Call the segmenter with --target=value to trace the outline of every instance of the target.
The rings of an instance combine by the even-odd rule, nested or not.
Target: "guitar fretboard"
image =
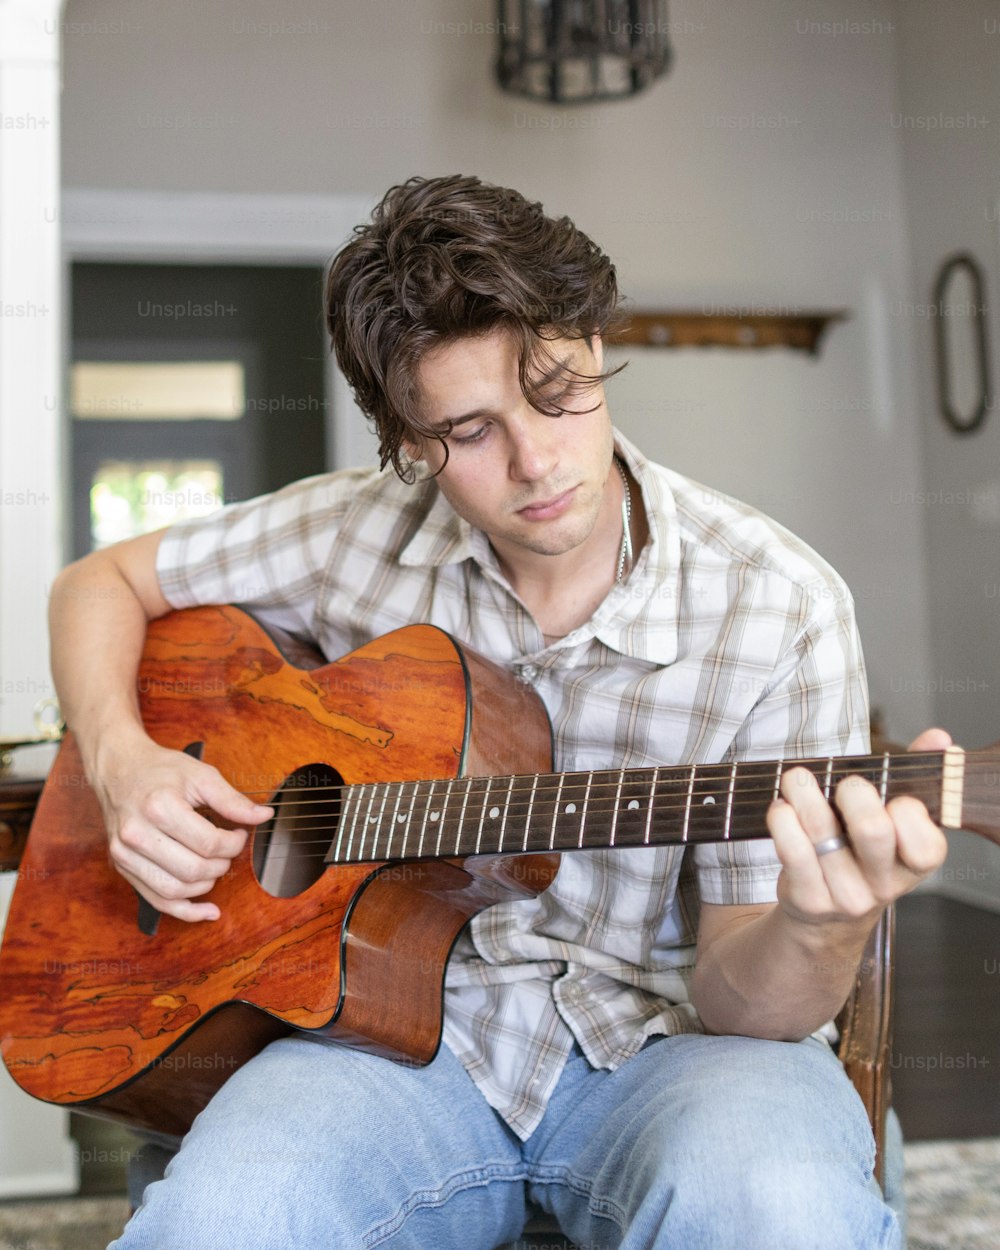
[[[779,794],[784,770],[805,766],[829,799],[842,778],[856,774],[874,784],[884,802],[902,793],[922,798],[935,821],[941,819],[943,755],[939,752],[771,761],[362,784],[345,788],[337,834],[325,861],[339,863],[629,847],[768,838],[764,814]]]

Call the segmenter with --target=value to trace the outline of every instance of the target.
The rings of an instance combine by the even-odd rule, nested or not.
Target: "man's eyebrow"
[[[435,435],[446,436],[455,427],[476,419],[496,415],[495,410],[487,407],[479,407],[451,418],[447,418],[434,423],[430,428]],[[551,366],[533,383],[534,387],[541,388],[554,380],[567,371],[569,364],[569,359],[561,359],[553,362]]]

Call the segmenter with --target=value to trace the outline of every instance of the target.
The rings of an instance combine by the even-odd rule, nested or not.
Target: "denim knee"
[[[652,1244],[659,1250],[703,1243],[705,1229],[713,1229],[712,1247],[723,1250],[893,1250],[901,1244],[896,1214],[885,1203],[873,1176],[875,1144],[862,1106],[839,1064],[821,1044],[748,1041],[741,1054],[705,1088],[705,1075],[672,1124],[651,1122],[637,1153],[652,1163],[645,1203],[659,1208],[660,1230]],[[663,1134],[669,1145],[657,1144],[656,1135]],[[748,1062],[756,1079],[747,1080]]]

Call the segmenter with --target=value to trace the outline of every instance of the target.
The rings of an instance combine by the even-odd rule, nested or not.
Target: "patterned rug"
[[[997,1250],[1000,1245],[1000,1139],[916,1143],[906,1146],[906,1188],[909,1213],[908,1250]],[[0,1250],[102,1250],[120,1233],[128,1211],[124,1198],[84,1198],[43,1201],[0,1202]],[[192,1250],[221,1250],[217,1247],[192,1246]]]
[[[909,1227],[908,1250],[997,1250],[1000,1245],[1000,1139],[977,1139],[960,1141],[919,1142],[905,1146],[907,1203]]]

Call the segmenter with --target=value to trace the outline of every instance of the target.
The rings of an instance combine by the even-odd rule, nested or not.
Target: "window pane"
[[[71,367],[71,413],[76,418],[133,420],[192,419],[237,419],[245,413],[244,367],[237,361],[199,361],[175,363],[131,363],[76,362]]]
[[[207,460],[160,460],[156,461],[105,461],[99,467],[92,482],[90,497],[92,548],[96,549],[157,529],[174,521],[204,515],[220,507],[224,499],[222,468],[220,462]]]

